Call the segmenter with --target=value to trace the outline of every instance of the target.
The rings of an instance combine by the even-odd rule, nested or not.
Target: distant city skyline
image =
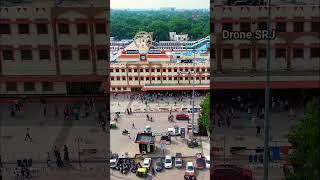
[[[187,9],[209,9],[210,7],[210,0],[110,0],[110,5],[111,9],[155,9],[166,8]]]

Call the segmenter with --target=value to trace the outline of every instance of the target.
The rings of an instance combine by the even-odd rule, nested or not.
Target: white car
[[[166,169],[168,169],[172,168],[172,164],[173,164],[172,160],[172,156],[170,155],[166,155],[165,158],[165,165],[164,165]]]
[[[145,168],[149,169],[151,166],[152,161],[151,158],[145,158],[143,162],[143,163],[142,167]]]
[[[210,156],[206,156],[205,158],[206,164],[206,168],[209,169],[210,167]]]
[[[195,170],[193,162],[187,162],[186,166],[186,170],[185,174],[188,175],[194,175],[195,174]]]

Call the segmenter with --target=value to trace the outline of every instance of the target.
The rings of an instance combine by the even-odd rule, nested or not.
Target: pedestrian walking
[[[68,149],[66,145],[64,145],[64,161],[67,165],[69,162],[69,158]]]
[[[50,153],[48,151],[47,153],[47,167],[51,167],[50,163],[51,165],[51,162]]]
[[[136,124],[132,123],[132,129],[135,129],[135,125]]]
[[[56,119],[59,115],[59,112],[57,104],[55,104],[54,107],[54,116]]]
[[[31,142],[32,140],[32,139],[29,132],[29,128],[27,128],[27,130],[26,135],[24,140],[26,141],[28,138]]]
[[[257,125],[256,128],[256,136],[260,136],[261,130],[261,129],[260,125]]]

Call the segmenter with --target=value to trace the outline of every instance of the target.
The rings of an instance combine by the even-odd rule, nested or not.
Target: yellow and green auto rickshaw
[[[115,128],[117,128],[117,126],[115,122],[110,122],[110,129]]]
[[[147,169],[145,168],[138,168],[138,170],[136,172],[136,176],[141,177],[147,178],[146,177],[148,176]]]

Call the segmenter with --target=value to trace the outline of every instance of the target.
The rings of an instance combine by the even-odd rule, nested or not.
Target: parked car
[[[143,162],[143,163],[142,167],[145,168],[150,169],[152,161],[151,158],[145,158]]]
[[[161,158],[159,158],[156,160],[155,169],[158,173],[159,172],[163,170],[163,162]]]
[[[110,160],[110,168],[115,168],[117,166],[119,159],[119,155],[115,153],[116,154],[112,154]]]
[[[176,120],[189,120],[190,118],[188,114],[181,113],[176,115]]]
[[[203,155],[200,153],[196,153],[195,160],[196,158],[195,163],[195,167],[198,169],[204,169],[206,166],[205,156],[204,158]]]
[[[206,168],[209,169],[210,167],[210,156],[206,156],[205,158],[206,164]]]
[[[253,172],[247,169],[241,168],[235,165],[231,165],[223,164],[221,165],[217,165],[213,166],[211,173],[211,179],[232,180],[253,180],[252,173]]]
[[[189,179],[193,180],[197,179],[195,177],[195,168],[193,162],[187,162],[186,167],[184,178],[185,179]]]
[[[171,139],[170,134],[166,135],[163,135],[161,136],[160,141],[165,141],[167,145],[171,144]]]
[[[176,153],[175,162],[175,167],[178,168],[182,168],[183,164],[182,155],[181,153]]]
[[[172,156],[170,155],[166,155],[165,158],[165,165],[164,165],[166,169],[168,169],[172,168],[172,162],[173,164],[172,160]]]
[[[174,128],[168,128],[168,134],[170,134],[172,136],[176,136],[180,135],[180,128],[177,126],[172,127]]]

